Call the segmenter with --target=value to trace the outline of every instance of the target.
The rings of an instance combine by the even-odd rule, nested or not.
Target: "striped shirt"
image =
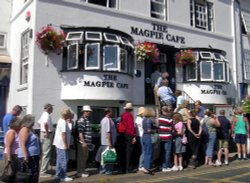
[[[92,126],[90,121],[86,118],[80,118],[77,122],[78,133],[83,133],[84,135],[84,139],[87,144],[91,144],[92,142]],[[78,140],[79,142],[79,139]]]
[[[173,125],[173,121],[170,117],[163,115],[158,118],[159,124],[159,136],[162,142],[163,141],[167,141],[172,139],[173,137],[172,133],[173,127],[174,123]]]

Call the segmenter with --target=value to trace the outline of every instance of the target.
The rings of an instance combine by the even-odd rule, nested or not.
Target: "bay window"
[[[195,64],[191,64],[184,66],[184,72],[185,72],[184,76],[184,80],[187,81],[191,81],[218,82],[228,82],[229,80],[229,68],[227,59],[220,53],[218,53],[210,51],[195,51],[195,52],[198,56]]]
[[[87,28],[83,27],[80,32],[79,29],[74,29],[70,28],[68,32],[66,27],[64,31],[67,33],[66,40],[67,47],[65,47],[63,54],[63,59],[64,63],[63,66],[63,70],[90,70],[114,72],[119,72],[132,75],[134,70],[134,56],[132,38],[131,36],[119,31],[107,28]]]

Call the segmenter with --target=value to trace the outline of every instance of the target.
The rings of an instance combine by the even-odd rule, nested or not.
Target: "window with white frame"
[[[213,5],[212,3],[207,1],[208,0],[190,0],[190,20],[191,26],[201,29],[212,31],[213,31],[214,25],[214,20]]]
[[[242,21],[243,31],[242,32],[246,34],[250,34],[250,12],[248,11],[242,10],[242,16],[241,14]]]
[[[244,71],[245,79],[250,80],[250,50],[244,50]]]
[[[197,73],[196,64],[190,64],[192,65],[187,65],[186,68],[186,80],[191,81],[197,80]]]
[[[126,50],[122,48],[120,48],[120,68],[121,72],[122,72],[126,73],[127,71],[127,66],[128,54],[127,50]]]
[[[103,70],[119,70],[118,59],[118,48],[120,48],[116,45],[107,45],[105,46],[104,47],[104,57]]]
[[[69,70],[78,68],[79,59],[78,56],[78,51],[79,49],[78,42],[74,42],[76,43],[73,43],[69,45],[68,44],[67,53],[68,51],[67,56],[68,57],[67,60],[68,60],[67,65],[67,69],[69,69]]]
[[[83,2],[89,3],[102,6],[110,8],[117,8],[117,1],[119,0],[80,0]]]
[[[157,18],[159,19],[166,20],[166,0],[151,0],[151,17]]]
[[[222,62],[214,62],[213,66],[214,72],[213,70],[214,76],[213,80],[214,79],[216,81],[225,81],[225,64]]]
[[[132,38],[128,35],[123,34],[125,33],[120,33],[113,30],[100,28],[94,28],[84,29],[83,27],[82,31],[76,30],[76,32],[72,31],[72,28],[67,34],[66,39],[67,49],[64,49],[63,54],[63,59],[64,63],[63,65],[63,69],[68,70],[91,70],[120,72],[128,74],[133,74],[134,64],[134,54],[133,49]]]
[[[28,71],[29,65],[28,67],[29,53],[29,30],[25,31],[21,36],[21,60],[20,64],[21,62],[20,75],[20,84],[23,85],[21,84],[26,84],[28,81]]]
[[[212,61],[202,61],[200,64],[201,79],[202,81],[213,80],[213,76],[212,72],[213,74],[212,67]]]
[[[100,60],[100,43],[89,43],[85,45],[85,69],[88,70],[94,69],[98,69],[101,67],[99,66]]]
[[[6,35],[8,34],[4,33],[0,33],[0,49],[5,49],[6,47],[6,38],[7,36]]]

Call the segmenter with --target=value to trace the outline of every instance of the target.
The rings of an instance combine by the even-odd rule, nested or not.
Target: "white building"
[[[10,25],[9,21],[10,19],[11,5],[11,1],[1,0],[0,3],[1,4],[0,9],[0,15],[1,19],[0,24],[0,120],[1,122],[3,116],[6,112],[6,104],[7,100],[9,83],[10,71],[10,67],[11,59],[8,52],[9,48],[9,40]]]
[[[243,74],[241,70],[241,32],[240,7],[238,1],[232,0],[180,0],[176,1],[166,0],[77,0],[29,0],[25,1],[13,0],[12,4],[10,54],[12,58],[11,80],[8,104],[9,109],[18,102],[18,104],[25,107],[27,113],[32,113],[38,118],[45,103],[49,102],[55,105],[53,116],[54,122],[58,119],[62,107],[70,107],[78,116],[82,105],[91,105],[94,110],[93,121],[98,124],[104,107],[113,107],[117,115],[127,101],[132,101],[135,107],[153,104],[152,88],[150,88],[150,76],[153,71],[153,62],[135,62],[132,44],[147,41],[156,43],[161,52],[160,59],[161,71],[168,71],[170,75],[171,87],[183,90],[192,100],[200,100],[206,105],[218,104],[223,105],[228,104],[237,105],[241,99],[239,83],[243,83]],[[36,33],[49,24],[58,29],[63,29],[67,34],[66,45],[61,55],[53,54],[45,55],[35,43],[36,39]],[[196,54],[196,66],[181,67],[175,64],[175,54],[182,49],[190,49]]]

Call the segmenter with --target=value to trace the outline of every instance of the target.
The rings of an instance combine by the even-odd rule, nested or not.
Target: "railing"
[[[191,97],[184,91],[183,90],[183,95],[186,101],[187,100],[188,100],[190,104],[189,109],[194,109],[194,106],[195,100]]]

